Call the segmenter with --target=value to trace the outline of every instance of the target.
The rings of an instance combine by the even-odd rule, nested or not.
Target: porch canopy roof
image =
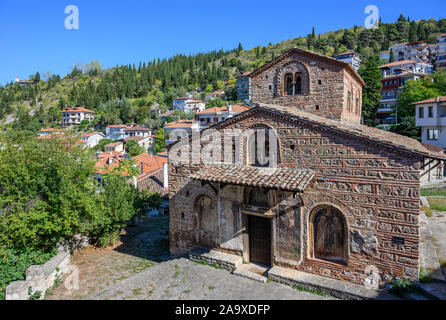
[[[271,168],[255,167],[233,164],[217,164],[215,165],[207,165],[190,176],[193,180],[199,180],[207,182],[213,182],[230,184],[255,187],[260,188],[276,189],[286,191],[299,192],[303,192],[306,187],[314,175],[314,171],[306,169],[288,168],[283,167]]]

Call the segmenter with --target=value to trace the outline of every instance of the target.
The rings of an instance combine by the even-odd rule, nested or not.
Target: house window
[[[424,107],[420,107],[419,110],[419,118],[424,118]]]
[[[433,118],[433,108],[431,105],[428,110],[428,112],[429,116],[427,117],[432,118]]]
[[[427,136],[428,140],[438,140],[438,129],[427,129]]]

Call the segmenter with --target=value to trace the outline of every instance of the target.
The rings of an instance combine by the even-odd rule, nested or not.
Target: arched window
[[[302,78],[300,73],[297,73],[295,77],[295,89],[294,93],[295,95],[299,95],[302,94]]]
[[[314,258],[344,264],[347,262],[347,226],[344,217],[339,210],[329,206],[324,206],[316,209],[312,216],[313,254]]]
[[[246,164],[250,166],[259,167],[271,167],[275,166],[278,162],[278,140],[276,135],[274,131],[268,128],[262,127],[252,128],[253,131],[249,136],[247,140],[247,158]]]
[[[203,195],[203,196],[198,197],[195,203],[195,208],[198,220],[198,242],[202,245],[208,247],[214,247],[217,242],[217,219],[215,206],[213,201],[207,196]]]
[[[351,91],[348,92],[347,105],[347,109],[350,113],[352,110],[352,96]]]
[[[284,94],[287,95],[293,95],[294,90],[293,85],[293,78],[292,74],[287,74],[285,75],[284,84],[285,84],[284,89]]]

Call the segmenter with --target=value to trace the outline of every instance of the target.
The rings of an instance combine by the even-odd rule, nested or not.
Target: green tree
[[[395,62],[395,60],[393,48],[391,48],[389,54],[389,63]]]
[[[161,128],[155,132],[155,142],[154,149],[156,153],[159,153],[164,151],[165,145],[165,132],[163,128]]]
[[[441,91],[434,87],[430,81],[422,79],[416,80],[409,80],[404,87],[400,94],[398,98],[397,105],[397,116],[398,120],[408,117],[415,117],[415,109],[412,103],[423,100],[435,97],[442,95],[442,91]]]
[[[139,155],[147,151],[143,148],[145,147],[140,146],[137,141],[133,140],[129,140],[131,141],[126,142],[125,148],[127,153],[132,157]]]
[[[381,98],[381,90],[382,86],[381,81],[382,77],[381,72],[379,68],[379,55],[374,55],[366,61],[360,68],[359,73],[365,82],[366,84],[363,90],[363,105],[362,109],[363,119],[364,124],[369,126],[373,126],[377,115],[377,112]]]
[[[227,104],[226,101],[220,98],[216,98],[214,99],[209,101],[206,105],[206,109],[214,107],[222,107],[226,105]]]
[[[14,132],[2,138],[8,142],[0,152],[0,213],[0,246],[18,249],[27,249],[34,248],[46,251],[55,247],[57,242],[69,238],[78,232],[89,232],[89,226],[88,221],[94,220],[100,213],[96,205],[97,201],[96,189],[92,181],[94,174],[94,160],[89,150],[75,145],[74,138],[66,137],[62,140],[58,139],[46,139],[42,140],[32,137],[25,137]]]

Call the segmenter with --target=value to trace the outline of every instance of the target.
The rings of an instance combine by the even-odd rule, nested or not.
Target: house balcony
[[[378,108],[377,112],[380,113],[389,113],[393,112],[393,108],[385,107],[386,108],[382,107],[384,108]]]

